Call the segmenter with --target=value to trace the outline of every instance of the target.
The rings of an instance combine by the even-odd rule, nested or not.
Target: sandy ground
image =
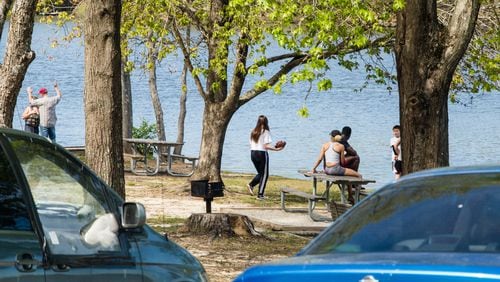
[[[213,238],[209,236],[196,236],[178,231],[169,231],[168,228],[156,227],[161,232],[166,231],[170,239],[187,249],[201,261],[205,268],[211,281],[231,281],[245,269],[253,265],[286,257],[293,255],[305,245],[312,237],[305,237],[295,238],[289,234],[285,236],[281,235],[271,240],[259,238]],[[172,218],[182,221],[194,213],[205,213],[205,203],[202,198],[190,197],[190,187],[187,178],[160,176],[151,177],[145,176],[138,176],[128,173],[126,177],[126,185],[127,201],[141,202],[146,208],[148,219],[153,220],[160,226],[168,226]],[[324,222],[313,222],[306,213],[287,213],[282,211],[277,204],[258,206],[241,202],[238,198],[251,197],[246,195],[232,195],[239,192],[232,189],[222,198],[216,198],[212,204],[212,212],[236,213],[246,215],[254,222],[257,230],[274,235],[272,230],[290,230],[295,228],[316,231],[321,230],[330,223]]]

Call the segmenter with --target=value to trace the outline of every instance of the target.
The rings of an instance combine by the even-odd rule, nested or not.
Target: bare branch
[[[183,12],[193,20],[195,25],[200,32],[206,37],[207,37],[208,33],[204,25],[200,19],[198,17],[195,12],[188,7],[182,5],[178,5],[177,8]]]
[[[1,0],[0,3],[0,41],[2,37],[3,27],[6,20],[7,14],[11,6],[12,2],[12,0]]]
[[[227,100],[229,104],[230,103],[237,102],[245,81],[247,71],[245,67],[248,55],[248,51],[249,47],[247,43],[248,38],[246,34],[242,34],[239,39],[236,46],[236,59],[234,65],[233,77],[231,83],[229,96]]]
[[[480,7],[480,0],[457,0],[454,12],[449,21],[448,26],[448,33],[445,51],[444,52],[443,61],[445,65],[457,65],[466,49],[473,35]]]
[[[191,73],[197,88],[201,96],[205,99],[207,98],[207,95],[203,88],[202,83],[198,75],[194,73],[194,68],[190,58],[190,53],[183,40],[180,31],[179,31],[176,23],[174,19],[173,27],[174,35],[177,42],[182,51],[184,56],[184,60],[188,67]]]

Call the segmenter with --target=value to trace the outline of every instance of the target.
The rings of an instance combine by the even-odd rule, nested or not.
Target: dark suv
[[[0,129],[0,282],[15,281],[66,281],[109,281],[206,281],[206,274],[201,264],[184,249],[157,233],[145,224],[145,211],[143,205],[136,203],[126,203],[87,167],[59,145],[53,144],[41,137],[10,129]]]

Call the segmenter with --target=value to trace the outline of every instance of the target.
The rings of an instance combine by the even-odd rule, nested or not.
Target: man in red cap
[[[54,83],[54,88],[56,92],[56,96],[49,97],[48,92],[46,88],[41,88],[39,91],[39,98],[35,100],[32,96],[33,88],[28,86],[27,90],[29,97],[29,101],[32,106],[38,106],[40,115],[40,134],[45,137],[50,139],[52,142],[56,142],[56,136],[55,127],[57,119],[55,108],[61,99],[62,95],[59,89],[57,82]]]

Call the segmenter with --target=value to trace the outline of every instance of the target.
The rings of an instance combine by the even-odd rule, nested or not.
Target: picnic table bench
[[[349,207],[347,199],[347,190],[351,185],[354,190],[354,199],[355,203],[359,202],[361,195],[365,194],[361,190],[363,189],[362,185],[376,182],[373,180],[349,176],[342,176],[328,175],[322,172],[320,173],[313,173],[307,170],[299,170],[298,172],[307,177],[311,177],[313,181],[311,194],[288,187],[282,187],[280,191],[281,195],[281,206],[284,211],[289,212],[293,210],[286,208],[285,201],[286,195],[289,194],[301,197],[308,200],[308,215],[315,221],[321,221],[328,220],[323,217],[316,214],[314,211],[317,202],[324,201],[328,210],[332,212],[332,215],[344,212],[346,207]],[[339,187],[341,200],[339,204],[332,207],[330,200],[330,189],[334,184]],[[322,194],[318,194],[318,181],[320,182],[325,181],[325,188]]]

